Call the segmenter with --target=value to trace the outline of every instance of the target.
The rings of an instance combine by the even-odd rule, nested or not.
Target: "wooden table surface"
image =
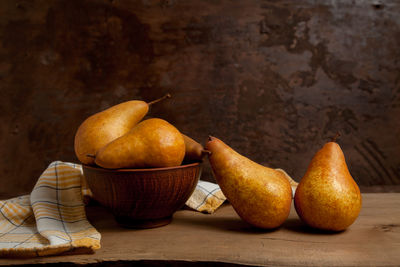
[[[21,264],[59,263],[74,264],[93,264],[97,266],[102,263],[109,265],[113,261],[121,266],[133,263],[147,265],[167,263],[174,266],[203,264],[214,265],[218,263],[225,266],[237,264],[273,266],[319,266],[323,265],[338,266],[391,266],[400,264],[400,193],[387,193],[373,194],[363,194],[363,206],[359,217],[351,227],[343,232],[333,234],[320,232],[305,227],[300,221],[293,207],[290,216],[283,226],[273,231],[264,231],[253,229],[239,218],[230,205],[224,205],[213,214],[209,215],[187,210],[178,211],[175,215],[172,223],[163,227],[144,230],[132,230],[120,228],[115,222],[110,214],[101,207],[87,207],[88,218],[102,234],[102,248],[94,254],[69,255],[28,259],[0,259],[0,265]]]

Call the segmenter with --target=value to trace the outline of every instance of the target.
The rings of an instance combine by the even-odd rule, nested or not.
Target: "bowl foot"
[[[164,226],[168,224],[172,221],[172,216],[167,217],[163,218],[154,219],[140,220],[122,216],[116,216],[115,218],[119,225],[126,228],[146,229],[150,228],[154,228]]]

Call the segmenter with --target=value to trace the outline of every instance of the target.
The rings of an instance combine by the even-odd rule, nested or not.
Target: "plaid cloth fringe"
[[[73,253],[91,253],[100,248],[100,234],[87,220],[84,206],[85,198],[91,196],[90,190],[87,186],[83,175],[81,165],[67,162],[55,161],[45,170],[38,180],[31,194],[7,200],[0,201],[0,257],[29,257],[54,255],[66,252]],[[200,180],[194,192],[185,205],[200,212],[213,213],[226,199],[218,185]]]

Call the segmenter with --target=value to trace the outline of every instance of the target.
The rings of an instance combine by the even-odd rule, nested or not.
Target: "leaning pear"
[[[292,191],[291,186],[284,173],[258,164],[241,155],[220,140],[211,136],[206,145],[206,149],[210,151],[209,159],[215,179],[220,186],[222,191],[238,214],[243,220],[256,227],[269,229],[279,227],[287,218],[291,209]]]

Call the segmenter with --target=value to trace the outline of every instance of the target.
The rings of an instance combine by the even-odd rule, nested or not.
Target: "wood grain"
[[[184,266],[204,264],[226,266],[237,264],[265,266],[398,266],[400,259],[400,194],[396,193],[378,194],[363,194],[363,206],[360,216],[348,230],[335,234],[326,233],[309,229],[300,222],[293,208],[288,219],[282,227],[274,231],[265,231],[255,230],[241,220],[230,205],[225,205],[214,214],[208,215],[186,210],[178,211],[174,216],[173,222],[167,226],[148,230],[128,230],[119,227],[113,219],[111,215],[99,207],[88,207],[88,213],[89,219],[102,235],[102,248],[96,253],[92,255],[83,255],[65,256],[20,260],[0,259],[0,265],[15,264],[31,264],[54,263],[79,264],[107,264],[116,263],[122,266],[130,264],[160,265],[168,263],[174,266]]]

